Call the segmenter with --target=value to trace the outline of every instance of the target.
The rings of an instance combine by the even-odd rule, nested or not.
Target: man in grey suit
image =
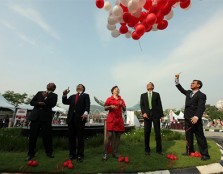
[[[175,81],[177,89],[186,96],[185,107],[184,113],[185,123],[186,144],[186,153],[182,155],[189,155],[194,152],[193,138],[195,134],[200,151],[201,155],[202,155],[201,160],[206,160],[210,159],[210,157],[208,151],[208,147],[206,139],[205,136],[204,137],[202,118],[204,110],[205,112],[206,95],[200,91],[203,85],[201,81],[199,80],[193,80],[191,84],[191,90],[186,90],[180,85],[179,80],[179,74],[175,75]]]
[[[141,112],[143,116],[144,120],[144,128],[145,148],[145,153],[146,155],[150,155],[150,135],[152,126],[152,122],[153,124],[155,133],[156,145],[156,151],[158,154],[162,154],[162,144],[161,140],[160,123],[160,119],[164,120],[163,119],[163,112],[161,99],[159,93],[153,91],[154,89],[154,84],[151,82],[150,81],[147,85],[147,91],[148,92],[141,94],[140,102]]]

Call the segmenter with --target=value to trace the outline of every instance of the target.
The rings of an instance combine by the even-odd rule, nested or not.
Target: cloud
[[[222,47],[223,43],[222,35],[223,21],[221,16],[223,16],[223,12],[218,12],[205,23],[200,26],[192,32],[185,36],[182,43],[168,54],[166,59],[151,63],[148,55],[135,58],[130,58],[130,62],[122,62],[112,68],[112,75],[115,81],[117,81],[121,88],[122,94],[129,101],[129,105],[132,105],[138,102],[140,94],[145,90],[145,86],[148,81],[153,81],[156,86],[156,90],[160,92],[163,99],[164,107],[179,107],[183,106],[183,96],[179,95],[174,86],[174,73],[183,72],[181,80],[183,84],[188,83],[184,88],[189,87],[189,83],[194,79],[199,79],[204,80],[205,84],[203,89],[209,98],[208,102],[214,104],[219,98],[219,94],[215,91],[223,85],[223,82],[218,81],[222,79],[223,69],[222,67],[223,63],[223,51]],[[217,82],[218,85],[212,85]]]
[[[24,7],[19,5],[11,5],[10,8],[17,13],[21,15],[30,20],[40,27],[46,32],[54,38],[58,40],[60,39],[60,37],[51,27],[44,19],[39,13],[39,12],[33,9],[28,7]]]
[[[96,29],[100,39],[101,40],[104,42],[108,42],[112,40],[111,32],[108,30],[106,24],[107,26],[107,20],[108,12],[107,12],[103,10],[97,10],[95,18],[96,22]]]
[[[28,43],[34,45],[36,45],[36,42],[32,39],[30,38],[26,35],[18,31],[17,31],[16,27],[6,21],[2,20],[0,22],[1,26],[2,25],[15,33],[19,38]]]

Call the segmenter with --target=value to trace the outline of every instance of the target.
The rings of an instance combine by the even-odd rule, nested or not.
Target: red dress
[[[124,123],[122,115],[122,106],[120,105],[120,101],[122,101],[122,105],[125,106],[126,106],[124,100],[119,96],[118,95],[118,99],[116,99],[112,96],[106,99],[105,106],[114,105],[118,107],[114,109],[110,109],[108,115],[106,122],[107,126],[107,131],[113,131],[124,132],[125,128],[124,127]]]

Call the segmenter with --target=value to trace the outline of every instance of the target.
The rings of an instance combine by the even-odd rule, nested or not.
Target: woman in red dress
[[[109,147],[111,140],[113,141],[112,146],[113,146],[112,151],[112,156],[116,158],[120,157],[119,156],[117,153],[119,144],[120,144],[120,137],[122,133],[123,133],[125,129],[124,127],[124,123],[122,115],[122,111],[124,111],[126,110],[126,106],[124,100],[119,95],[120,91],[118,87],[119,86],[114,86],[111,90],[112,96],[108,98],[107,99],[105,103],[105,110],[107,110],[109,111],[108,116],[106,122],[107,128],[106,126],[107,134],[107,135],[104,146],[104,151],[103,160],[107,160],[108,147]]]

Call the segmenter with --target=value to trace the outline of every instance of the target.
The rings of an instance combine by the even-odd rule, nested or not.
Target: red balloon
[[[167,4],[165,7],[161,8],[161,11],[163,15],[165,15],[169,14],[170,10],[171,12],[172,6],[173,5]]]
[[[96,0],[96,6],[100,9],[104,7],[104,0]]]
[[[142,24],[137,24],[135,27],[135,31],[137,34],[137,35],[141,36],[145,33],[145,29],[146,29],[144,25]]]
[[[74,167],[72,163],[69,163],[68,166],[69,169],[73,169]]]
[[[156,22],[157,18],[155,14],[153,13],[151,13],[147,15],[146,20],[147,25],[152,25]]]
[[[63,167],[67,167],[68,166],[68,162],[66,160],[63,164]]]
[[[32,165],[33,167],[38,166],[38,162],[34,160],[32,163]]]
[[[141,14],[139,18],[139,22],[140,20],[141,22],[146,18],[147,14],[147,13],[143,11],[142,13],[141,11]]]
[[[158,13],[160,9],[157,5],[153,5],[149,12],[150,13],[158,14],[156,13]]]
[[[127,157],[124,158],[125,162],[125,163],[129,163],[129,158]]]
[[[157,0],[157,6],[160,8],[164,7],[167,3],[167,0]]]
[[[191,0],[186,0],[188,1],[180,2],[180,7],[183,9],[187,9],[185,8],[189,7],[190,3],[191,5]]]
[[[120,5],[123,10],[123,12],[128,12],[128,8],[121,3],[120,4]]]
[[[132,15],[129,13],[127,12],[123,14],[123,19],[126,23],[130,23],[132,20]]]
[[[147,26],[145,32],[148,32],[152,30],[152,26],[148,26],[148,28]]]
[[[134,31],[132,34],[132,38],[135,40],[139,40],[140,38],[140,36]]]
[[[172,0],[167,3],[171,6],[171,7],[175,4],[181,0]]]
[[[119,32],[122,34],[124,34],[128,32],[128,27],[125,25],[121,25],[120,29],[119,27]]]
[[[157,20],[156,23],[157,23],[161,22],[164,18],[164,16],[162,12],[160,12],[162,11],[158,12],[156,16],[157,16]]]
[[[168,21],[164,20],[162,20],[162,21],[158,23],[157,27],[159,30],[163,30],[167,28],[168,24]]]
[[[146,2],[144,6],[144,9],[149,10],[151,9],[152,5],[152,0],[146,0]]]
[[[32,162],[34,161],[31,160],[27,162],[28,167],[29,166],[32,166]]]
[[[125,157],[120,156],[118,159],[119,162],[123,162],[125,159]]]

